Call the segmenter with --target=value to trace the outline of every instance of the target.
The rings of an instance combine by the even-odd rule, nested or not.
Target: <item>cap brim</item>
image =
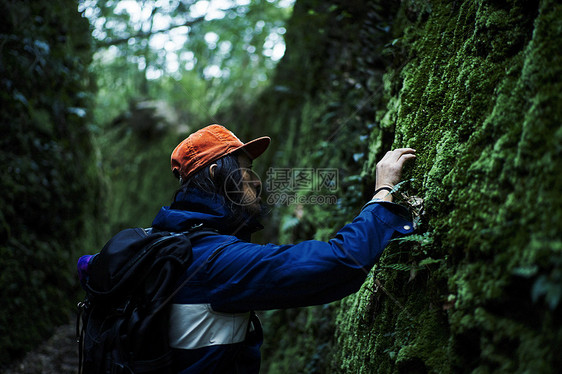
[[[261,137],[253,140],[244,144],[244,145],[237,148],[228,153],[231,153],[241,151],[245,153],[250,159],[254,159],[260,156],[268,147],[272,138],[265,136],[267,137]]]

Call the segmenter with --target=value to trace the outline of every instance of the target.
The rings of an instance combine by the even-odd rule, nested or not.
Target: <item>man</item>
[[[176,147],[171,156],[172,170],[182,184],[171,206],[162,208],[152,224],[155,229],[181,231],[199,223],[217,229],[222,234],[205,237],[195,242],[193,250],[193,262],[180,283],[190,278],[174,299],[170,319],[170,345],[175,351],[176,371],[183,373],[258,373],[260,362],[261,328],[252,311],[315,305],[335,301],[357,291],[390,239],[397,233],[407,234],[412,232],[413,227],[399,205],[392,204],[391,188],[399,182],[402,167],[406,161],[415,158],[415,150],[409,148],[399,149],[387,153],[377,165],[376,176],[376,192],[372,201],[368,202],[354,221],[342,228],[330,242],[308,241],[293,245],[250,244],[250,235],[262,227],[256,219],[260,211],[259,199],[261,184],[250,172],[252,160],[264,152],[271,140],[265,136],[244,144],[223,126],[211,125],[192,134]],[[243,192],[234,196],[232,191]]]
[[[392,202],[391,188],[398,183],[404,163],[415,158],[415,150],[408,148],[398,149],[387,153],[376,167],[376,193],[352,223],[345,226],[328,242],[309,240],[294,245],[250,244],[250,235],[263,227],[258,221],[261,210],[260,198],[261,182],[251,173],[252,161],[265,151],[271,140],[266,136],[244,144],[230,131],[220,125],[210,125],[192,134],[177,146],[171,156],[172,171],[180,181],[180,186],[170,207],[163,207],[154,219],[153,230],[182,232],[199,225],[217,230],[220,234],[201,237],[193,241],[193,261],[177,285],[183,285],[172,301],[169,325],[169,343],[174,352],[174,370],[179,373],[258,373],[260,365],[260,348],[263,338],[260,324],[253,311],[316,305],[338,300],[358,290],[390,239],[397,234],[409,234],[414,230],[406,209]],[[82,272],[87,271],[86,256],[79,265]]]

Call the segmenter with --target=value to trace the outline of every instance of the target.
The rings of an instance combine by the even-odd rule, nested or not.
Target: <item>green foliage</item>
[[[0,1],[2,8],[0,38],[0,88],[2,136],[0,140],[0,161],[2,168],[0,207],[0,297],[2,304],[0,311],[0,367],[36,344],[59,324],[66,322],[74,305],[72,295],[76,294],[75,264],[78,251],[93,244],[99,231],[92,221],[100,213],[96,203],[101,193],[89,135],[86,128],[91,97],[87,67],[91,60],[90,38],[87,21],[80,16],[73,1],[48,2],[38,1]]]
[[[533,285],[531,293],[532,299],[535,304],[543,296],[550,309],[555,311],[559,304],[562,296],[562,259],[558,253],[558,256],[551,259],[552,269],[549,273],[543,274],[537,277]],[[535,273],[528,272],[523,275],[524,276],[534,275]],[[521,268],[519,268],[519,273],[521,276]],[[531,269],[536,271],[535,269]]]
[[[181,1],[158,4],[151,1],[138,1],[118,2],[91,0],[82,0],[80,7],[91,22],[96,50],[92,70],[96,73],[99,92],[96,101],[95,120],[98,125],[106,124],[126,110],[131,101],[152,99],[165,100],[192,126],[203,126],[216,119],[219,109],[243,105],[257,95],[266,84],[280,56],[279,52],[283,49],[284,22],[291,12],[291,6],[287,6],[287,2],[258,0],[242,5],[231,3],[225,8],[212,3],[193,1]]]
[[[141,102],[144,106],[143,111],[137,106],[126,112],[101,134],[95,138],[101,154],[99,160],[107,190],[107,198],[102,204],[107,215],[104,223],[109,233],[115,233],[127,227],[149,227],[161,206],[170,204],[174,193],[178,186],[178,181],[171,173],[169,161],[171,151],[181,140],[182,134],[178,132],[177,123],[168,123],[168,119],[159,117],[157,112],[164,109],[169,116],[171,110],[165,105],[163,109],[157,108],[162,102]],[[98,251],[90,248],[85,248],[84,254]]]

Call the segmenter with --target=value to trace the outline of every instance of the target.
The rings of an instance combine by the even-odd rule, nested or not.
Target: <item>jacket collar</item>
[[[211,194],[197,189],[188,189],[187,191],[178,193],[175,200],[170,207],[162,207],[153,222],[152,226],[157,229],[162,230],[178,232],[188,230],[195,225],[202,223],[204,227],[216,229],[223,234],[230,235],[234,235],[243,240],[249,241],[252,233],[264,228],[254,217],[250,216],[239,218],[229,209],[224,197],[220,195]]]

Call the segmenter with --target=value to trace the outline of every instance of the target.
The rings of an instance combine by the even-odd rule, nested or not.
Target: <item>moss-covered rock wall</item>
[[[0,2],[0,122],[1,126],[0,147],[0,162],[2,174],[0,181],[0,298],[0,367],[36,344],[60,324],[67,322],[73,307],[77,288],[75,269],[77,253],[85,247],[92,247],[98,229],[90,218],[99,215],[98,203],[101,191],[88,130],[89,102],[91,91],[87,69],[91,56],[89,24],[77,11],[77,4],[74,0],[52,2],[38,1],[4,1]]]
[[[362,326],[377,334],[359,342],[350,335],[361,323],[347,313],[339,315],[338,342],[342,349],[338,359],[342,366],[353,370],[363,357],[368,368],[385,368],[381,372],[408,372],[413,369],[423,372],[556,372],[561,358],[557,349],[562,339],[559,302],[562,289],[560,282],[561,231],[560,167],[562,103],[560,93],[562,29],[562,7],[554,2],[461,2],[420,7],[396,35],[408,50],[403,68],[391,70],[385,77],[389,104],[381,118],[381,127],[395,126],[395,146],[409,145],[419,150],[421,156],[411,175],[414,179],[412,191],[425,200],[425,213],[421,218],[419,241],[397,246],[396,251],[406,251],[400,256],[388,251],[381,264],[408,264],[411,270],[403,272],[382,267],[374,273],[390,294],[402,301],[403,308],[386,295],[366,290],[345,302],[358,315],[374,315],[373,323]],[[367,343],[372,353],[348,354],[357,351],[358,345]],[[378,308],[363,302],[367,299],[387,300]],[[410,8],[405,8],[403,17],[407,19]]]
[[[429,1],[425,0],[329,2],[299,0],[287,29],[287,54],[279,68],[277,82],[239,123],[242,132],[248,123],[268,123],[275,143],[269,161],[275,166],[340,168],[339,204],[324,206],[280,206],[272,216],[280,240],[325,239],[354,215],[372,191],[375,163],[388,148],[406,146],[418,149],[416,164],[406,170],[405,182],[396,195],[416,213],[417,234],[392,243],[358,293],[329,306],[265,313],[267,343],[264,347],[265,372],[427,373],[463,372],[556,373],[561,363],[562,229],[561,168],[562,136],[562,4],[555,1]],[[245,131],[263,134],[255,128]]]

